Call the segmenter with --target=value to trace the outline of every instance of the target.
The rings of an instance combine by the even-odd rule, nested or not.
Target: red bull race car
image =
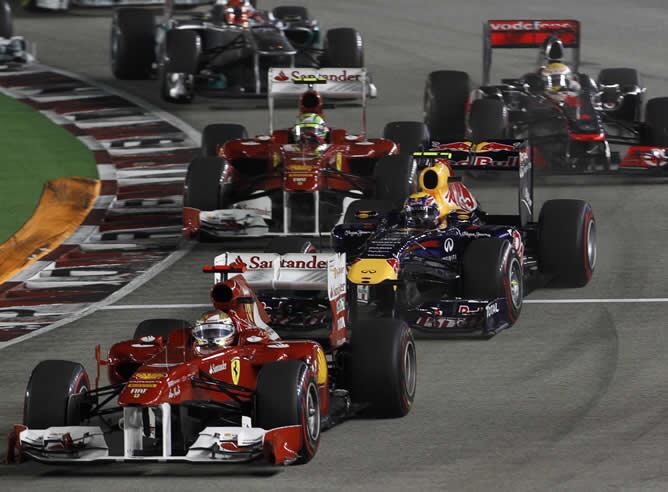
[[[202,155],[190,163],[185,182],[183,219],[185,237],[212,238],[298,234],[317,236],[330,233],[333,226],[342,220],[349,203],[364,196],[390,200],[410,193],[414,164],[410,152],[424,147],[429,138],[425,125],[420,122],[394,122],[386,125],[383,138],[367,138],[365,120],[368,82],[365,69],[345,68],[293,73],[283,69],[271,69],[269,73],[269,134],[248,138],[245,128],[239,125],[217,124],[207,126],[203,132]],[[354,133],[327,125],[324,109],[329,101],[362,103],[361,129]],[[290,129],[274,129],[275,99],[282,100],[299,98],[298,122]]]
[[[450,70],[431,72],[426,83],[424,103],[425,120],[435,141],[470,140],[476,142],[499,139],[528,139],[535,150],[533,159],[536,169],[554,173],[612,172],[641,170],[662,172],[668,168],[668,98],[661,97],[649,99],[642,114],[646,89],[641,85],[638,71],[631,68],[607,68],[600,71],[596,80],[579,70],[581,35],[579,21],[568,19],[555,20],[489,20],[483,26],[483,63],[482,86],[474,88],[468,73]],[[538,49],[537,69],[518,78],[502,78],[499,84],[491,83],[492,54],[498,49]]]
[[[184,320],[158,319],[142,321],[131,340],[114,343],[105,359],[97,346],[97,375],[93,386],[82,364],[58,360],[42,361],[33,371],[25,393],[24,420],[10,435],[6,459],[9,463],[29,459],[55,464],[159,461],[164,462],[221,463],[261,459],[277,465],[308,463],[318,449],[321,431],[348,417],[361,413],[381,417],[401,417],[410,411],[416,388],[416,351],[411,332],[405,323],[378,319],[359,328],[352,343],[347,330],[345,256],[335,254],[312,254],[304,255],[264,255],[241,262],[216,261],[216,265],[203,269],[218,276],[210,294],[214,309],[193,324]],[[318,341],[306,338],[304,330],[297,339],[283,339],[274,331],[287,326],[284,313],[297,314],[307,302],[324,305],[308,326],[322,334]],[[263,305],[251,286],[254,282],[266,290],[284,288],[311,292],[304,301],[283,299],[280,307]],[[106,368],[110,385],[99,386],[100,368]]]
[[[533,214],[533,173],[530,156],[531,150],[524,141],[506,141],[442,144],[431,150],[414,154],[420,163],[419,192],[409,196],[401,209],[380,200],[360,200],[351,204],[343,224],[336,226],[332,234],[335,251],[346,253],[349,260],[348,276],[352,316],[388,316],[403,319],[414,329],[446,336],[473,336],[487,338],[513,325],[520,315],[524,296],[533,290],[548,283],[569,287],[582,287],[591,280],[596,264],[596,224],[591,204],[581,200],[550,200],[544,203],[537,222]],[[475,197],[454,172],[461,169],[485,172],[503,171],[515,173],[519,176],[518,215],[494,215],[483,210]]]

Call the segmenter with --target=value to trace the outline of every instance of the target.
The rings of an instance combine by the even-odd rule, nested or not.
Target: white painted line
[[[206,308],[210,308],[212,304],[208,303],[209,304],[153,304],[131,305],[111,305],[103,307],[99,310],[105,311],[106,310],[132,310],[155,309],[183,309]]]
[[[526,304],[590,304],[639,303],[664,303],[668,302],[668,298],[640,298],[632,299],[624,298],[612,299],[601,298],[599,299],[526,299],[522,302]]]

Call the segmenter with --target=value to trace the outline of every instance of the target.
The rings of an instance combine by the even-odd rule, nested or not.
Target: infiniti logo
[[[454,242],[452,238],[448,238],[444,241],[443,245],[444,251],[447,253],[449,253],[453,251],[454,247]]]

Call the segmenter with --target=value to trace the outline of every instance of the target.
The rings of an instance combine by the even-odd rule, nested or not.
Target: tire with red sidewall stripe
[[[411,329],[405,322],[394,319],[379,319],[359,322],[352,327],[352,398],[355,403],[367,405],[367,413],[372,416],[389,418],[402,417],[410,411],[414,400],[417,383],[417,367],[416,348]]]
[[[463,260],[463,276],[464,296],[469,299],[493,300],[502,298],[506,300],[508,319],[509,324],[514,324],[518,318],[521,311],[524,292],[524,279],[521,261],[518,254],[507,240],[496,238],[480,238],[472,241],[465,250]]]
[[[24,404],[24,415],[23,422],[28,428],[39,429],[44,429],[55,426],[72,426],[79,425],[86,417],[81,398],[90,388],[89,378],[83,366],[78,363],[61,360],[47,360],[39,363],[35,368],[32,373],[26,389]]]
[[[542,208],[539,219],[539,265],[542,272],[551,276],[554,284],[563,287],[581,287],[586,285],[591,279],[595,269],[597,256],[596,225],[592,207],[589,203],[581,200],[563,199],[546,201]]]
[[[272,362],[263,366],[258,375],[255,399],[255,426],[268,430],[284,426],[301,425],[303,434],[302,447],[298,452],[299,458],[292,464],[304,464],[311,460],[317,451],[320,439],[321,423],[319,392],[314,375],[305,362],[297,360]]]

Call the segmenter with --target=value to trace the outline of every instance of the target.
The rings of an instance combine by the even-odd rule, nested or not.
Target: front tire
[[[541,271],[551,276],[555,284],[565,287],[583,287],[591,280],[596,264],[597,255],[596,224],[591,205],[585,201],[577,200],[560,199],[558,200],[548,200],[542,207],[539,218],[539,263]]]
[[[43,429],[59,426],[77,426],[87,418],[86,411],[81,398],[90,388],[89,377],[81,364],[62,360],[47,360],[39,363],[32,372],[31,376],[26,389],[24,404],[24,425],[33,429]]]
[[[506,138],[507,120],[508,120],[507,111],[503,101],[496,99],[477,99],[471,105],[468,117],[468,125],[472,142],[478,143],[488,140],[502,139]]]
[[[464,296],[469,299],[493,300],[501,298],[505,299],[507,307],[508,322],[513,325],[520,315],[523,302],[524,292],[524,281],[521,260],[508,241],[496,238],[480,238],[472,241],[465,250],[463,260]]]
[[[13,35],[13,20],[12,11],[10,3],[6,0],[2,0],[0,3],[0,38],[11,38]]]
[[[255,397],[255,425],[266,430],[287,426],[302,425],[303,447],[297,451],[299,457],[294,464],[304,464],[311,460],[316,453],[320,439],[321,424],[319,390],[314,376],[303,361],[292,360],[269,363],[262,367],[258,374]]]
[[[160,72],[162,98],[166,101],[176,103],[190,103],[195,97],[195,75],[197,74],[202,46],[201,38],[195,30],[185,29],[173,29],[167,32],[165,40],[165,50]]]
[[[352,330],[352,366],[353,402],[367,404],[369,414],[376,417],[395,418],[405,416],[411,409],[415,396],[417,384],[417,364],[416,347],[411,330],[405,322],[394,319],[376,319],[356,324]]]
[[[218,210],[220,202],[220,183],[223,172],[224,160],[213,157],[196,157],[189,165],[185,180],[184,195],[184,207],[188,207],[204,211]]]
[[[647,145],[653,146],[668,147],[668,97],[663,97],[659,98],[652,98],[647,103],[645,111],[645,120],[647,131]]]
[[[373,199],[392,202],[396,208],[400,208],[403,204],[404,200],[416,189],[416,171],[415,162],[411,154],[402,154],[383,157],[376,164],[374,169],[375,189]]]

